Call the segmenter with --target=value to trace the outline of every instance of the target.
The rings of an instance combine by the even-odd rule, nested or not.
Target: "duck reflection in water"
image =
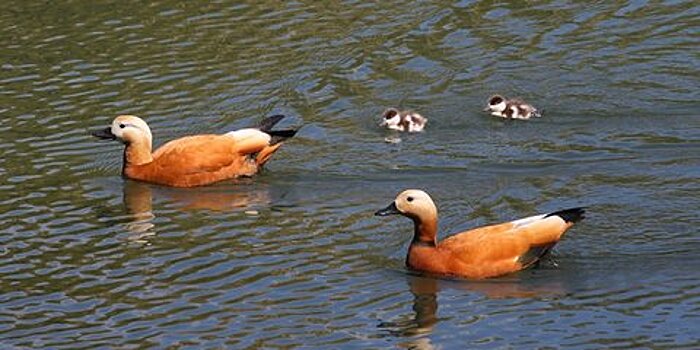
[[[151,229],[155,226],[152,221],[155,217],[152,210],[152,192],[149,186],[145,184],[127,180],[123,189],[123,203],[128,214],[132,217],[132,221],[126,224],[125,227],[130,234],[128,239],[138,242],[146,238],[155,234]]]
[[[145,243],[147,237],[155,235],[154,230],[155,226],[154,221],[156,217],[153,210],[154,194],[156,198],[156,203],[169,202],[178,209],[183,210],[236,211],[242,211],[249,215],[258,215],[256,208],[268,206],[271,202],[269,190],[265,185],[242,179],[235,181],[235,185],[230,184],[186,189],[171,188],[130,180],[125,181],[123,189],[123,202],[126,210],[133,220],[126,225],[127,230],[131,233],[130,240]]]
[[[409,274],[406,279],[413,298],[412,314],[401,315],[398,320],[382,322],[377,326],[387,331],[391,336],[409,339],[399,345],[408,349],[434,349],[439,347],[432,344],[429,337],[440,320],[437,313],[438,309],[438,292],[445,289],[454,289],[477,294],[489,299],[527,299],[548,298],[562,295],[566,293],[561,281],[543,281],[539,278],[532,283],[526,283],[516,275],[490,280],[470,281],[457,279],[451,280],[438,277],[431,277],[424,274]],[[528,278],[532,277],[532,271],[524,272]]]

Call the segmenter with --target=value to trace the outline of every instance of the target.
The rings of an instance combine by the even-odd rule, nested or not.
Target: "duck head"
[[[506,109],[506,99],[502,96],[497,94],[490,97],[487,103],[487,107],[483,110],[486,112],[503,113]]]
[[[135,116],[129,115],[120,115],[114,119],[110,127],[92,133],[92,135],[100,139],[119,140],[126,145],[124,152],[124,160],[122,173],[125,174],[129,166],[149,163],[153,160],[151,152],[152,148],[152,135],[149,127],[143,120]]]
[[[400,128],[401,114],[399,110],[395,108],[389,108],[382,114],[382,120],[380,126],[391,128]]]
[[[401,215],[413,218],[417,218],[433,216],[437,216],[437,210],[433,200],[427,193],[421,190],[413,189],[408,189],[398,194],[395,200],[390,205],[383,209],[375,212],[375,216]]]
[[[100,139],[117,140],[117,139],[126,144],[139,143],[147,143],[149,150],[152,143],[152,135],[149,127],[141,118],[131,115],[120,115],[114,119],[110,127],[92,133],[92,135]]]
[[[414,189],[409,189],[400,193],[392,203],[385,208],[375,212],[375,216],[402,215],[413,219],[415,229],[414,234],[413,243],[420,243],[429,245],[434,247],[436,244],[438,215],[436,205],[430,196],[425,191]]]

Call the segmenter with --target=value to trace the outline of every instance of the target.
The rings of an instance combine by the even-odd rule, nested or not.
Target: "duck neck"
[[[423,246],[436,247],[437,245],[436,239],[437,235],[437,218],[432,218],[425,220],[414,218],[414,236],[411,245],[419,245]]]
[[[124,160],[123,165],[124,169],[130,166],[138,165],[142,165],[153,161],[151,150],[151,143],[145,140],[140,140],[138,141],[134,141],[127,143],[124,152]]]

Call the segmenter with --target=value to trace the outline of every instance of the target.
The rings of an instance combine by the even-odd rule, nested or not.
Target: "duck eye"
[[[125,129],[125,124],[119,124],[119,127],[123,129],[124,127]]]
[[[414,199],[414,198],[409,196],[407,199],[408,202],[412,202]]]

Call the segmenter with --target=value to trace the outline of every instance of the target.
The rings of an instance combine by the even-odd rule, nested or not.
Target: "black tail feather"
[[[273,145],[292,137],[297,133],[298,129],[272,130],[272,128],[282,120],[286,117],[283,115],[274,115],[267,117],[260,122],[258,129],[270,135],[271,137],[270,145]]]
[[[270,136],[271,134],[271,139],[270,144],[273,145],[283,141],[294,136],[298,131],[298,129],[287,129],[283,130],[266,131]]]
[[[557,211],[546,215],[545,217],[555,216],[559,216],[567,222],[575,223],[580,221],[585,218],[585,207],[576,207],[578,208],[573,208]]]
[[[272,115],[274,116],[267,117],[261,121],[258,128],[262,131],[267,133],[278,123],[286,116],[282,115]]]

